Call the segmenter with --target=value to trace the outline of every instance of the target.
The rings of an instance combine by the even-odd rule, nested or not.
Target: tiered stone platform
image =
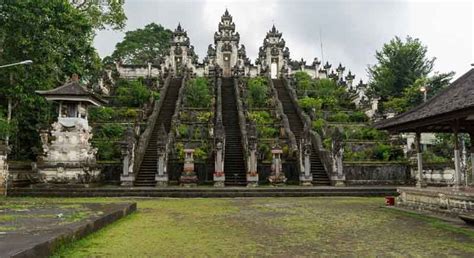
[[[397,189],[400,195],[397,199],[397,206],[417,210],[424,210],[450,216],[457,216],[463,214],[474,215],[474,188],[471,187],[455,189],[451,187],[431,187],[425,188],[405,187],[401,187]]]
[[[8,196],[58,197],[169,197],[184,198],[207,197],[217,198],[224,197],[306,197],[329,196],[384,196],[396,194],[396,186],[391,186],[350,187],[329,187],[331,186],[309,187],[288,186],[280,187],[259,187],[255,188],[237,187],[227,187],[223,188],[203,187],[188,188],[178,187],[166,187],[162,188],[146,187],[80,187],[55,186],[47,188],[45,187],[19,188],[9,189]]]

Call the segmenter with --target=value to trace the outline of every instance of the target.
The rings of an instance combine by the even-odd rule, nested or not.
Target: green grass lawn
[[[141,257],[145,256],[192,257],[211,256],[215,257],[234,256],[277,256],[281,257],[308,256],[395,256],[399,257],[414,256],[432,257],[445,256],[459,256],[474,257],[474,231],[458,229],[438,220],[403,212],[383,208],[383,198],[238,198],[236,199],[134,199],[139,203],[137,212],[79,241],[64,246],[54,255],[60,257],[108,256],[113,257]],[[66,202],[102,202],[121,201],[125,199],[102,198],[94,199],[60,199]]]

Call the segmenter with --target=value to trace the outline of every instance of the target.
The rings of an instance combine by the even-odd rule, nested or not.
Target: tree
[[[126,32],[125,36],[123,41],[116,44],[115,50],[112,55],[113,60],[119,60],[126,64],[146,64],[148,61],[153,63],[157,61],[156,59],[163,55],[168,50],[172,32],[158,24],[152,23],[145,26],[144,28]]]
[[[99,1],[83,0],[68,0],[71,4],[85,15],[94,28],[100,30],[104,29],[108,26],[115,30],[124,28],[127,19],[123,8],[124,0],[103,0]]]
[[[198,108],[206,108],[211,106],[211,102],[212,98],[207,79],[203,77],[198,77],[188,81],[187,86],[185,90],[185,102],[189,107]]]
[[[368,68],[369,78],[369,94],[375,97],[379,97],[382,103],[390,97],[401,97],[405,88],[412,86],[418,78],[426,78],[433,68],[434,58],[430,59],[426,57],[427,47],[422,45],[421,41],[407,36],[404,43],[398,36],[383,46],[382,50],[376,52],[377,64]]]
[[[2,69],[0,76],[0,99],[7,99],[12,101],[15,108],[13,114],[14,133],[13,146],[13,158],[18,159],[33,159],[41,147],[37,130],[41,127],[48,126],[53,115],[51,105],[35,93],[35,90],[43,90],[56,87],[64,83],[74,72],[82,76],[85,81],[91,80],[97,75],[100,68],[100,60],[92,44],[94,33],[94,26],[84,14],[66,1],[54,0],[50,1],[32,0],[25,0],[21,1],[4,1],[0,3],[0,57],[0,64],[11,63],[28,59],[33,60],[33,64],[28,66],[18,66]],[[6,102],[2,101],[0,109],[5,109]]]

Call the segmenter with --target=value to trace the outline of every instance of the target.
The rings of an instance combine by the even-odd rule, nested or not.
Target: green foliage
[[[347,127],[344,129],[345,137],[346,139],[357,140],[387,140],[388,138],[388,133],[385,131],[381,131],[371,127],[357,127],[353,126],[355,127]]]
[[[93,146],[98,148],[97,157],[98,160],[120,160],[121,156],[120,147],[118,143],[123,137],[123,135],[126,129],[124,125],[116,123],[105,123],[107,124],[102,124],[94,129]]]
[[[301,71],[299,71],[294,74],[296,81],[296,85],[297,91],[302,92],[306,92],[311,89],[313,88],[312,81],[311,77],[305,72]]]
[[[144,84],[138,80],[131,81],[127,80],[121,80],[117,82],[116,97],[119,105],[123,106],[134,107],[138,107],[142,106],[149,100],[151,95],[151,91]]]
[[[212,98],[207,79],[203,77],[197,77],[199,78],[192,79],[187,82],[187,86],[185,90],[185,102],[189,107],[198,108],[207,108],[211,106],[211,102]]]
[[[124,39],[122,42],[117,43],[116,48],[112,55],[113,60],[120,60],[126,64],[145,64],[149,62],[153,63],[157,62],[156,58],[164,55],[168,49],[172,33],[169,29],[166,29],[160,25],[153,23],[147,25],[142,29],[138,29],[126,32]]]
[[[274,122],[272,118],[270,113],[266,111],[250,111],[248,115],[249,119],[256,123],[257,125],[261,125],[270,124]]]
[[[248,97],[247,99],[249,107],[254,108],[258,108],[265,107],[268,98],[267,96],[268,88],[267,83],[267,79],[263,77],[257,77],[253,78],[250,78],[247,83],[248,87]]]
[[[34,159],[37,151],[41,145],[37,130],[42,126],[48,125],[54,115],[54,111],[44,98],[36,94],[36,90],[50,89],[58,86],[65,82],[65,78],[69,77],[74,73],[80,74],[84,82],[90,81],[97,75],[101,65],[100,60],[92,44],[94,33],[94,26],[85,14],[72,6],[68,1],[53,1],[26,0],[22,1],[3,1],[0,5],[0,64],[7,64],[29,59],[34,63],[30,65],[16,66],[2,69],[0,76],[0,94],[0,109],[6,109],[6,103],[5,99],[10,98],[14,106],[13,119],[17,126],[12,139],[13,151],[10,157],[14,159]]]
[[[265,126],[259,126],[257,127],[258,135],[259,137],[264,138],[273,138],[278,137],[279,133],[279,131],[277,128]]]
[[[8,134],[11,133],[11,126],[8,124],[6,119],[2,117],[1,118],[1,113],[0,116],[0,140],[5,139]]]
[[[324,119],[320,118],[319,119],[312,121],[312,129],[318,133],[318,134],[323,135],[323,130],[326,125],[326,121]]]
[[[369,148],[365,148],[361,150],[356,151],[346,150],[344,153],[344,159],[347,161],[368,161],[372,160],[383,161],[400,161],[404,159],[404,155],[402,149],[396,146],[392,146],[387,144],[379,143],[374,146]]]
[[[213,116],[213,112],[198,112],[197,117],[197,121],[202,123],[206,123],[211,120]]]
[[[96,129],[95,137],[99,139],[117,140],[121,139],[126,129],[124,125],[116,123],[106,123],[97,128]]]
[[[301,99],[298,100],[298,104],[300,105],[303,110],[308,111],[313,109],[318,110],[320,110],[324,101],[318,98],[314,98],[306,96]]]
[[[414,84],[417,79],[424,78],[432,71],[433,65],[435,58],[429,59],[426,57],[427,47],[422,45],[420,39],[414,39],[408,36],[404,42],[398,36],[383,46],[382,50],[376,52],[376,58],[378,63],[368,69],[371,80],[369,86],[371,94],[382,98],[382,102],[390,97],[401,97],[405,88]]]
[[[122,121],[131,120],[135,119],[138,115],[139,110],[132,108],[126,108],[100,107],[91,107],[88,112],[89,114],[89,120],[92,122],[105,122]]]
[[[194,149],[194,153],[193,155],[194,159],[198,161],[202,161],[206,159],[207,159],[208,155],[205,149],[199,147]]]
[[[178,137],[182,138],[186,138],[189,137],[190,132],[189,131],[189,127],[185,124],[179,124],[179,126],[177,128],[178,133]]]
[[[349,122],[349,115],[345,112],[338,112],[332,115],[328,118],[328,121],[333,122]]]
[[[369,117],[363,112],[361,111],[357,111],[349,114],[349,121],[352,122],[356,122],[360,123],[367,122],[369,121]]]
[[[115,30],[124,28],[127,20],[123,7],[124,1],[110,0],[101,1],[79,0],[75,0],[73,1],[68,1],[75,7],[82,12],[93,25],[95,29],[103,30],[107,27],[110,27]]]
[[[423,162],[430,163],[444,163],[451,162],[451,159],[450,159],[445,156],[440,156],[430,150],[424,150],[422,154]]]

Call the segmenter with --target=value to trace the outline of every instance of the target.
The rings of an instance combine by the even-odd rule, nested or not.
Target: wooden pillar
[[[459,136],[458,137],[459,127],[458,121],[456,121],[454,127],[454,138],[455,136],[454,143],[454,162],[455,168],[454,183],[456,187],[457,187],[461,186],[462,182],[461,177],[461,172],[460,155]]]
[[[416,132],[415,139],[415,147],[417,155],[417,181],[416,186],[419,188],[421,188],[425,186],[423,176],[423,162],[422,155],[421,142],[420,144],[421,138],[421,134],[420,132]]]

